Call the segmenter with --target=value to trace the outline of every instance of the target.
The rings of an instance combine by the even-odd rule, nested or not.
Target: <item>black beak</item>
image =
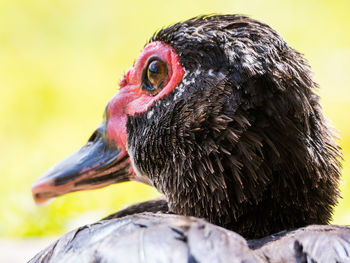
[[[130,161],[127,152],[120,147],[114,145],[110,145],[106,140],[104,133],[105,126],[104,122],[93,134],[85,146],[62,161],[54,166],[39,178],[35,182],[32,187],[33,198],[37,204],[42,204],[55,197],[71,192],[99,188],[112,184],[121,182],[128,181],[132,173],[130,166]]]

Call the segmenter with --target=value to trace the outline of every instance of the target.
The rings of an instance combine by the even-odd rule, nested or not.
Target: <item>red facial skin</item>
[[[136,113],[142,113],[147,111],[149,107],[175,89],[182,79],[184,72],[179,62],[179,59],[174,49],[165,43],[159,42],[152,42],[146,46],[136,62],[132,68],[128,70],[120,84],[120,90],[109,103],[106,110],[107,118],[106,126],[104,130],[106,131],[105,137],[101,135],[98,139],[87,143],[82,149],[76,152],[59,163],[47,172],[34,183],[32,190],[34,199],[38,204],[43,203],[54,197],[67,193],[76,191],[99,188],[114,183],[126,181],[125,176],[108,178],[108,175],[125,168],[127,162],[130,162],[130,158],[123,158],[129,155],[126,148],[127,140],[126,124],[128,116],[132,116]],[[142,74],[148,64],[148,60],[155,57],[161,59],[167,66],[167,75],[164,80],[162,90],[155,96],[151,95],[141,87],[142,81]],[[146,178],[137,175],[130,164],[130,168],[127,175],[129,180],[135,180],[150,184]],[[104,144],[111,144],[118,147],[105,147]],[[112,167],[109,165],[111,161],[115,164]],[[86,183],[87,179],[92,182]]]
[[[182,79],[184,73],[175,50],[170,46],[162,42],[152,42],[145,47],[133,67],[129,69],[120,83],[120,89],[116,96],[112,98],[107,107],[107,116],[108,122],[106,132],[107,138],[117,144],[122,150],[126,150],[127,137],[126,124],[128,115],[132,116],[136,113],[142,113],[147,111],[149,107],[155,103],[158,100],[168,95],[171,91],[175,89]],[[168,72],[167,76],[165,80],[163,89],[155,96],[150,95],[147,91],[143,90],[141,86],[142,80],[142,72],[148,64],[148,60],[155,57],[159,58],[167,64]]]

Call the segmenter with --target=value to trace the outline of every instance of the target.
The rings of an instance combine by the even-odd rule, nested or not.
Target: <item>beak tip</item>
[[[48,182],[43,181],[39,179],[40,180],[38,180],[32,184],[32,196],[36,205],[41,206],[43,206],[48,204],[55,198],[49,197],[45,197],[45,188],[47,188]]]
[[[33,194],[33,197],[34,201],[37,206],[45,206],[51,203],[54,199],[55,198],[41,198],[35,197]]]

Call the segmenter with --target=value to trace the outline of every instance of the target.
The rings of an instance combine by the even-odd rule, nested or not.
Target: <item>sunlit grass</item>
[[[50,166],[83,145],[100,121],[106,103],[116,93],[121,75],[129,67],[154,31],[162,27],[196,15],[216,12],[225,13],[243,13],[266,22],[279,31],[290,45],[305,54],[310,63],[321,88],[319,92],[327,116],[340,131],[341,143],[345,153],[342,193],[343,198],[335,211],[335,223],[345,224],[350,221],[350,168],[348,158],[350,151],[350,123],[348,119],[350,107],[349,85],[350,81],[350,41],[348,12],[350,5],[347,1],[260,1],[256,0],[246,1],[182,1],[171,2],[154,0],[146,1],[82,1],[6,0],[0,2],[0,182],[0,235],[18,237],[61,234],[75,226],[74,219],[86,214],[81,222],[91,222],[116,211],[126,205],[157,196],[156,190],[137,183],[127,183],[93,191],[72,194],[59,198],[46,207],[36,207],[31,199],[30,184]]]

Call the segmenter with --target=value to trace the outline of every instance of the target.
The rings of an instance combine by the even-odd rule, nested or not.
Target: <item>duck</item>
[[[109,259],[130,255],[131,248],[122,252],[128,244],[137,244],[142,248],[134,262],[227,262],[228,258],[237,258],[238,262],[282,262],[283,255],[291,255],[300,262],[328,258],[322,248],[329,245],[334,247],[331,259],[345,255],[349,261],[349,228],[329,225],[333,209],[340,195],[338,186],[341,174],[341,150],[335,141],[336,133],[323,114],[317,93],[318,85],[313,81],[310,66],[301,53],[290,47],[276,31],[264,23],[242,15],[208,15],[193,18],[159,30],[152,36],[135,62],[120,81],[119,90],[106,106],[102,122],[83,147],[47,171],[32,186],[33,199],[40,205],[51,199],[70,192],[100,188],[108,185],[132,180],[151,185],[164,195],[164,200],[154,200],[132,206],[100,221],[69,233],[35,258],[33,262],[56,262],[46,256],[81,249],[93,259],[95,254],[99,260],[104,251]],[[170,253],[173,258],[156,259],[152,254],[159,249],[160,257]],[[106,244],[119,243],[104,250],[99,242]],[[283,253],[275,245],[280,244],[289,253]],[[186,249],[175,244],[186,240]],[[330,237],[321,243],[328,232]],[[146,259],[146,251],[152,260]],[[93,243],[100,248],[93,249]],[[143,241],[134,239],[141,236]]]

